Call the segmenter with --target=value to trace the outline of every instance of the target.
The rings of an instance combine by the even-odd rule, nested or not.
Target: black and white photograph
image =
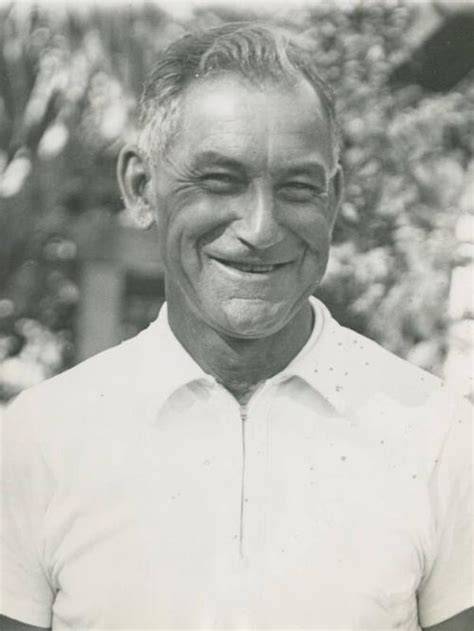
[[[474,0],[122,0],[110,1],[0,0],[0,629],[6,631],[474,631],[473,405],[474,401]]]

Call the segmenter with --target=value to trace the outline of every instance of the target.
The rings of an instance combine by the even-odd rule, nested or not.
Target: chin
[[[267,301],[260,299],[244,299],[234,298],[223,302],[221,306],[221,313],[218,319],[221,324],[220,328],[228,335],[235,337],[251,339],[266,337],[275,333],[284,327],[290,318],[291,307],[285,302],[276,303]]]

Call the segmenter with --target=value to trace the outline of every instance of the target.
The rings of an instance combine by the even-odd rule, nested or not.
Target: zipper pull
[[[242,422],[245,422],[247,419],[248,413],[248,409],[246,404],[244,405],[240,405],[240,414]]]

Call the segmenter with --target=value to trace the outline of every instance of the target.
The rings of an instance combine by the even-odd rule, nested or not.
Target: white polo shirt
[[[10,409],[3,426],[2,608],[3,614],[30,624],[60,630],[101,629],[274,629],[415,630],[445,620],[473,605],[472,550],[472,418],[468,402],[455,400],[438,379],[404,362],[367,339],[337,324],[322,304],[313,299],[317,325],[306,346],[284,371],[266,382],[243,411],[233,397],[193,361],[171,333],[164,306],[157,321],[138,336],[21,395]]]

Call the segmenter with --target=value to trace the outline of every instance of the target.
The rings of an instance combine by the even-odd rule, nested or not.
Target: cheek
[[[231,222],[232,213],[223,200],[210,200],[193,194],[189,200],[183,195],[179,206],[175,204],[167,220],[165,245],[168,258],[182,263],[193,257],[203,245],[215,241],[224,233],[227,226]]]
[[[331,227],[328,220],[323,212],[319,208],[314,208],[303,209],[299,212],[288,213],[287,228],[303,242],[310,251],[316,254],[323,254],[329,247],[331,239]]]

